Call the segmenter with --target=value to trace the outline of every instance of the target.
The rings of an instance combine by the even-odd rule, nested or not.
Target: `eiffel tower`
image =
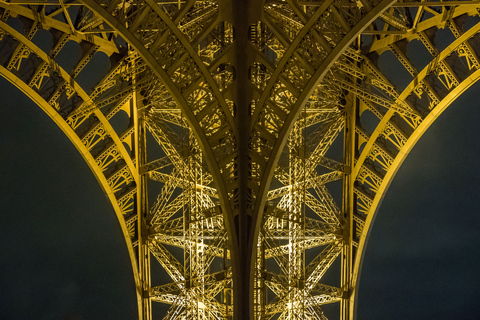
[[[360,267],[370,227],[386,190],[407,154],[436,118],[480,77],[480,1],[297,0],[163,0],[0,0],[0,74],[25,93],[59,126],[85,159],[115,210],[129,253],[136,285],[139,319],[354,319]],[[164,314],[155,314],[153,304],[162,304]]]

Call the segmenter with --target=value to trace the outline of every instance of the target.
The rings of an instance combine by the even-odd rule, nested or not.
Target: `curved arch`
[[[268,190],[274,174],[274,169],[278,162],[281,150],[285,147],[286,141],[295,121],[299,115],[300,110],[306,103],[310,96],[334,63],[350,45],[361,32],[364,29],[369,25],[384,11],[393,3],[387,0],[378,4],[364,16],[349,30],[321,62],[320,66],[313,70],[313,74],[309,78],[302,91],[295,94],[293,90],[290,92],[296,97],[285,119],[281,124],[280,130],[274,133],[278,136],[271,151],[271,157],[264,169],[267,174],[263,175],[258,194],[260,201],[256,201],[254,213],[260,212],[264,205]],[[276,68],[277,72],[277,77],[272,76],[266,89],[260,99],[260,107],[256,109],[249,129],[253,132],[261,109],[266,103],[275,83],[280,80],[280,73],[284,67],[298,49],[298,46],[313,26],[316,21],[328,8],[329,3],[324,3],[316,12],[302,30],[302,31],[291,45],[288,51],[282,59],[280,66]],[[257,219],[255,234],[257,236],[261,225],[260,220],[263,216],[258,213]]]
[[[477,181],[479,176],[477,162],[479,148],[476,137],[476,129],[480,119],[476,97],[480,83],[477,81],[451,104],[422,136],[408,155],[395,176],[377,211],[367,239],[357,284],[356,319],[371,319],[445,318],[473,318],[480,312],[474,299],[464,298],[475,295],[476,286],[479,282],[477,271],[480,260],[476,253],[480,244],[476,232],[480,223],[476,214],[479,210]],[[461,295],[451,294],[462,291]]]
[[[231,275],[226,260],[230,260],[222,215],[226,210],[218,209],[217,198],[227,209],[225,197],[221,197],[223,179],[217,177],[216,189],[211,187],[212,175],[205,170],[205,161],[216,163],[211,155],[206,161],[201,149],[195,136],[206,132],[193,132],[178,109],[178,103],[172,107],[172,100],[163,84],[155,81],[136,53],[127,52],[125,47],[115,45],[113,41],[104,39],[97,29],[89,30],[103,23],[98,16],[86,21],[88,27],[63,23],[51,17],[63,13],[68,21],[68,5],[61,4],[51,13],[40,12],[41,19],[45,24],[38,23],[34,12],[22,6],[13,5],[12,12],[26,18],[27,24],[33,26],[26,37],[13,31],[1,21],[0,40],[14,38],[17,52],[5,49],[9,66],[1,70],[11,81],[37,100],[62,125],[68,136],[80,150],[104,188],[118,213],[123,213],[122,221],[135,277],[140,316],[149,318],[151,301],[173,304],[172,310],[178,307],[198,308],[197,297],[191,296],[196,289],[184,283],[198,281],[198,276],[203,276],[208,285],[222,273],[226,287],[231,286]],[[189,65],[183,61],[190,58],[184,55],[174,62],[172,72],[179,84],[184,76],[189,85],[182,88],[182,92],[172,87],[185,100],[191,94],[206,97],[203,102],[212,100],[211,91],[221,94],[198,56],[194,57],[204,72],[210,81],[204,88],[198,83],[196,69],[190,78],[186,74]],[[88,95],[76,82],[77,76],[97,51],[107,51],[112,64],[110,70]],[[82,53],[80,60],[69,74],[60,68],[53,60],[70,38],[79,42]],[[201,113],[196,115],[200,121],[211,120],[203,125],[215,139],[221,140],[233,135],[226,132],[227,121]],[[47,55],[27,40],[41,26],[49,29],[55,39],[55,46]],[[185,271],[173,254],[164,248],[165,243],[170,246],[183,248],[188,259],[197,259],[201,256],[208,256],[206,271],[191,267],[187,259]],[[153,288],[150,282],[150,253],[173,279],[173,283]],[[195,254],[191,256],[191,239],[198,235],[192,227],[187,240],[179,234],[184,226],[188,227],[199,223],[205,230],[208,246],[201,239],[193,244]],[[161,190],[155,203],[150,208],[145,204],[147,195],[145,184],[147,178],[160,184]],[[157,110],[152,110],[138,96],[144,96],[141,90],[149,90],[152,86],[162,103]],[[159,158],[147,163],[145,148],[147,132],[152,135],[162,150],[151,155]],[[117,134],[112,126],[119,110],[125,111],[131,123],[125,132]],[[226,307],[219,307],[214,295],[201,303],[211,303],[211,312],[227,312]],[[7,20],[10,11],[0,5],[3,20]],[[225,260],[224,270],[218,272],[218,257]],[[207,103],[197,107],[196,111],[216,107]],[[189,44],[185,36],[174,29],[175,34],[181,37],[184,45]],[[196,217],[197,223],[190,222],[189,214]],[[183,9],[184,16],[193,2]],[[211,260],[217,261],[215,267],[210,268]],[[211,31],[217,19],[206,30]],[[80,24],[85,17],[79,14]],[[198,43],[206,35],[199,35]],[[186,219],[177,218],[183,213]],[[182,20],[182,13],[176,18]],[[24,69],[27,62],[30,68]],[[17,68],[9,73],[13,66]],[[45,89],[45,83],[51,86]]]
[[[2,66],[0,66],[0,75],[2,76],[18,88],[44,111],[64,133],[78,150],[89,166],[112,205],[116,214],[126,241],[129,254],[131,259],[136,281],[138,282],[136,268],[138,267],[133,263],[135,260],[135,255],[131,241],[131,236],[124,218],[123,211],[120,207],[114,193],[103,172],[99,166],[95,161],[95,159],[84,144],[81,139],[53,107],[48,104],[41,96],[32,89],[27,86],[17,77],[7,70]]]
[[[336,163],[325,157],[325,152],[313,151],[312,155],[308,155],[308,149],[301,150],[293,145],[283,148],[285,153],[293,156],[288,165],[276,166],[270,173],[285,186],[268,191],[269,196],[286,195],[280,202],[272,204],[273,209],[267,209],[266,215],[269,219],[288,220],[286,214],[294,214],[296,201],[321,214],[321,204],[328,206],[328,202],[308,194],[314,188],[317,193],[331,194],[323,191],[323,184],[335,180],[335,174],[344,174],[343,198],[337,199],[344,203],[341,210],[329,208],[332,213],[341,212],[342,243],[344,255],[351,257],[343,260],[342,268],[346,271],[341,294],[332,294],[333,288],[323,288],[325,294],[331,296],[311,303],[319,306],[326,301],[343,300],[342,307],[348,312],[342,314],[343,319],[353,318],[355,285],[364,242],[356,237],[367,233],[370,224],[365,223],[365,217],[371,217],[388,185],[394,166],[400,165],[397,159],[404,157],[404,146],[415,139],[416,132],[423,132],[426,123],[436,117],[443,106],[478,78],[478,59],[469,41],[478,31],[478,24],[463,33],[455,21],[462,21],[462,15],[477,15],[475,8],[467,5],[453,9],[443,9],[436,15],[423,19],[420,11],[416,30],[411,31],[403,30],[401,24],[394,27],[403,31],[377,30],[373,25],[361,32],[363,38],[375,34],[384,35],[356,50],[349,48],[332,65],[332,73],[325,78],[307,103],[312,104],[315,97],[336,99],[337,103],[344,99],[343,107],[335,107],[339,110],[346,109],[340,122],[347,127],[341,134],[351,133],[350,141],[345,142],[345,148],[350,149],[350,163],[344,159]],[[378,55],[387,50],[392,51],[394,56],[411,75],[413,80],[403,93],[397,91],[376,66]],[[404,52],[406,42],[419,38],[431,55],[430,64],[419,73],[412,66]],[[444,51],[440,52],[430,40],[437,27],[448,27],[456,38]],[[271,290],[277,290],[279,299],[286,294],[278,285],[302,292],[306,290],[282,282],[282,275],[290,276],[291,270],[278,272],[273,267],[270,276],[278,279],[265,281]],[[305,181],[305,171],[297,167],[306,166],[314,154],[317,165],[334,171],[323,175],[313,169],[310,176],[317,181],[316,187],[301,181],[302,177],[294,176],[302,173]],[[360,121],[363,110],[368,110],[379,118],[373,132],[367,133],[361,126]],[[318,255],[318,270],[323,269],[322,264],[331,265],[334,254],[338,255],[339,251],[332,246],[330,251],[324,251],[324,256]],[[297,199],[290,198],[289,208],[285,209],[284,201],[288,200],[287,192],[282,191],[288,189],[305,192],[304,199],[299,194]],[[325,225],[335,226],[334,216],[320,216]],[[286,314],[278,305],[269,304],[270,312]],[[311,121],[306,116],[297,120],[296,126],[304,126],[303,122]],[[267,230],[262,235],[270,240],[280,239],[278,235],[269,235]],[[442,21],[440,12],[452,14],[448,21]],[[302,135],[295,137],[293,130],[288,141],[301,140]],[[390,10],[383,19],[394,24]],[[331,121],[335,121],[335,111],[329,111]],[[327,93],[323,97],[318,93],[322,91],[332,90],[332,94]],[[293,238],[289,240],[292,246],[300,240]],[[329,106],[324,103],[323,107],[326,113]],[[351,201],[351,205],[345,207],[345,201]],[[298,249],[304,254],[308,248]],[[331,122],[324,122],[326,127],[331,126]],[[312,133],[304,128],[304,132]]]
[[[94,1],[84,0],[85,5],[98,14],[111,26],[121,34],[138,52],[170,92],[185,115],[202,148],[206,154],[206,160],[212,173],[216,179],[221,203],[226,213],[225,216],[226,220],[231,220],[232,214],[227,214],[232,210],[227,201],[228,193],[220,172],[219,162],[223,161],[223,155],[219,155],[213,148],[218,142],[218,133],[223,133],[228,130],[232,131],[234,136],[238,136],[236,127],[230,111],[218,88],[206,67],[188,41],[176,25],[156,3],[146,0],[141,15],[126,28],[120,16],[116,17],[110,12]],[[183,51],[186,51],[187,58],[192,59],[192,64],[186,67],[193,69],[186,71],[196,73],[188,80],[187,84],[183,84],[179,81],[175,82],[170,75],[174,70],[162,67],[163,57],[157,57],[161,41],[168,32],[172,33],[176,39],[173,43],[181,46],[176,54],[176,58],[180,61],[184,60]],[[156,32],[157,38],[149,49],[142,43],[142,39],[134,34],[141,25],[148,22],[145,18],[150,12],[157,17],[156,22],[160,31]],[[201,121],[207,113],[217,112],[222,113],[226,118],[227,122],[219,126],[207,124],[202,127]],[[195,103],[195,89],[202,90],[202,87],[195,88],[202,81],[206,83],[203,90],[216,98],[209,103]],[[172,68],[179,69],[178,60]],[[233,226],[233,221],[229,221],[228,225]],[[231,237],[235,237],[235,233],[231,231]],[[108,9],[114,11],[114,7]]]
[[[387,191],[395,175],[403,162],[422,135],[433,123],[447,107],[451,105],[456,98],[462,94],[480,78],[480,69],[471,74],[466,80],[462,82],[443,99],[438,104],[425,118],[410,137],[405,144],[400,150],[394,161],[384,177],[381,185],[376,194],[370,209],[371,210],[366,219],[364,229],[366,231],[361,234],[358,247],[361,254],[362,258],[356,260],[353,273],[355,281],[358,279],[359,273],[363,258],[363,251],[368,239],[368,235],[371,229],[375,216],[379,209],[381,202]],[[452,50],[451,46],[450,48],[442,52],[442,56],[447,56]],[[480,28],[476,28],[475,32],[479,32]],[[354,283],[353,288],[355,288],[355,282]]]
[[[425,35],[421,33],[420,38],[434,58],[423,70],[417,73],[409,63],[406,57],[399,53],[398,48],[390,47],[398,58],[414,77],[412,81],[407,87],[396,99],[396,103],[404,104],[404,108],[412,110],[416,109],[407,105],[410,96],[423,97],[428,96],[430,103],[425,116],[415,115],[402,115],[404,119],[408,118],[413,130],[407,137],[397,144],[398,152],[388,158],[379,159],[378,142],[381,136],[388,137],[392,135],[391,126],[387,128],[389,122],[395,112],[392,108],[384,115],[376,129],[370,136],[363,134],[367,143],[357,160],[353,174],[359,183],[364,185],[371,192],[369,196],[363,194],[361,198],[359,189],[357,193],[364,206],[365,221],[356,222],[357,228],[360,228],[357,253],[352,272],[352,297],[350,301],[351,310],[355,309],[356,285],[363,258],[364,250],[376,213],[388,187],[400,166],[417,141],[439,115],[460,95],[469,87],[478,80],[479,74],[477,59],[468,41],[479,32],[480,28],[478,24],[461,35],[452,19],[451,28],[457,38],[444,50],[439,53]],[[456,78],[460,71],[453,72],[447,59],[455,52],[467,59],[469,74],[462,79]],[[383,166],[384,174],[365,173],[364,165],[369,158]],[[440,97],[439,88],[432,89],[432,79],[426,80],[429,75],[434,75],[444,89],[444,96]],[[367,182],[364,177],[369,177],[377,182]],[[393,135],[398,137],[398,133]]]
[[[81,316],[91,318],[126,317],[134,319],[138,316],[135,285],[130,258],[121,228],[114,210],[88,165],[70,140],[42,109],[24,93],[4,78],[0,76],[0,111],[2,115],[0,133],[1,138],[0,175],[1,202],[0,209],[4,231],[1,236],[2,250],[0,272],[6,276],[2,279],[4,290],[9,293],[0,298],[3,307],[0,313],[0,318],[31,318]],[[105,300],[115,302],[108,307]]]
[[[72,76],[60,67],[48,54],[44,52],[24,36],[0,20],[0,29],[18,43],[6,67],[0,64],[0,75],[17,87],[46,113],[64,133],[80,153],[92,171],[112,206],[114,210],[121,228],[130,258],[137,289],[141,288],[133,240],[135,231],[129,215],[132,209],[135,190],[134,185],[138,183],[135,166],[123,143],[123,142],[132,132],[128,129],[126,136],[119,136],[111,126],[106,116],[99,110],[95,110],[91,113],[95,119],[91,125],[83,126],[85,119],[75,119],[61,114],[60,105],[70,100],[77,98],[83,103],[88,102],[90,98]],[[53,96],[47,98],[41,89],[47,81],[46,79],[52,79],[55,74],[60,79],[56,84]],[[21,70],[28,69],[27,63],[22,60],[39,59],[28,77],[21,77]],[[94,148],[98,143],[107,138],[113,142],[100,152]],[[75,70],[81,70],[78,64]],[[89,62],[79,62],[84,65]],[[63,102],[58,102],[63,98]],[[119,108],[112,112],[117,112]]]

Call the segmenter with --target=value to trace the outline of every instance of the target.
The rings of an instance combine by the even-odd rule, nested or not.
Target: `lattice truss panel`
[[[341,181],[347,167],[342,163],[342,138],[345,121],[344,106],[332,99],[343,94],[341,89],[323,86],[318,88],[295,123],[279,162],[276,168],[272,187],[267,196],[268,205],[265,210],[261,232],[258,239],[257,254],[256,286],[255,291],[257,317],[269,319],[277,316],[281,319],[320,319],[325,318],[320,306],[324,304],[339,302],[343,295],[339,279],[339,265],[335,265],[336,271],[330,272],[328,284],[322,283],[322,278],[333,264],[342,251],[343,241],[343,215],[332,195],[327,188],[327,184],[332,184],[341,189]],[[329,150],[332,156],[336,156],[337,160],[326,155]]]
[[[123,230],[134,270],[141,319],[229,319],[233,316],[232,245],[226,225],[238,206],[238,146],[240,129],[248,132],[248,206],[259,226],[254,245],[253,308],[255,319],[324,319],[331,317],[351,318],[343,309],[353,310],[357,278],[366,236],[381,198],[404,157],[435,117],[480,76],[478,2],[460,1],[433,2],[347,1],[264,1],[258,20],[248,27],[249,95],[251,109],[249,122],[237,127],[235,101],[237,97],[234,23],[224,4],[212,1],[34,1],[0,1],[0,73],[26,93],[44,109],[74,143],[93,170],[113,206]]]
[[[165,85],[152,73],[144,60],[96,14],[78,2],[40,2],[27,5],[16,5],[0,2],[0,49],[1,73],[35,100],[62,128],[79,149],[94,171],[117,212],[129,248],[140,297],[149,303],[153,301],[167,305],[165,312],[167,318],[194,319],[226,318],[232,311],[230,254],[226,244],[227,237],[216,189],[212,187],[212,176],[208,173],[202,152],[192,130]],[[137,35],[147,48],[154,46],[170,79],[182,90],[191,87],[192,82],[196,81],[196,91],[190,90],[188,97],[197,107],[211,103],[212,98],[197,78],[188,56],[178,46],[178,40],[166,30],[154,45],[150,40],[167,26],[157,17],[148,18],[149,12],[138,13],[138,5],[133,3],[118,3],[112,9],[132,30],[139,28]],[[216,16],[217,6],[210,2],[200,2],[185,9],[181,17],[177,15],[179,28],[190,41],[197,42],[197,55],[206,63],[221,53],[225,45],[232,41],[231,28],[221,21],[210,28],[205,35],[199,36],[205,24]],[[228,64],[218,64],[210,78],[220,90],[226,90],[232,79]],[[213,131],[219,124],[220,116],[199,115]],[[179,11],[176,3],[162,6],[169,17]],[[151,189],[147,199],[141,199],[142,188]],[[139,246],[145,247],[149,253],[144,257]],[[140,26],[135,21],[148,24]]]
[[[479,48],[478,4],[468,2],[451,6],[411,2],[406,4],[397,3],[379,15],[333,63],[300,111],[279,160],[268,196],[261,233],[258,241],[256,295],[256,314],[259,319],[323,319],[335,313],[321,311],[322,305],[353,298],[367,232],[380,200],[399,165],[414,143],[438,114],[459,94],[478,78],[479,62],[477,55]],[[271,130],[286,118],[317,69],[319,61],[342,39],[334,29],[348,31],[353,20],[362,16],[343,12],[341,2],[331,6],[307,33],[308,16],[319,14],[318,6],[308,1],[297,7],[288,2],[265,3],[265,20],[251,27],[266,36],[253,42],[264,55],[264,62],[256,65],[254,83],[259,90],[259,103],[268,120],[268,108],[275,108],[267,125],[263,123],[258,128]],[[346,145],[342,153],[342,141],[346,141],[347,111],[354,109],[353,163],[348,164]],[[351,174],[354,206],[350,211],[346,205],[349,182],[343,179],[344,189],[340,195],[334,181]],[[331,276],[338,268],[349,269],[347,280],[341,280],[338,272],[336,282]],[[267,96],[269,84],[273,84],[274,94]],[[303,39],[297,40],[303,31]],[[350,260],[344,257],[350,253]],[[342,267],[336,260],[342,260]]]
[[[218,193],[212,185],[212,177],[205,168],[202,153],[191,131],[183,120],[179,117],[170,123],[165,114],[171,111],[151,106],[146,119],[146,126],[165,155],[145,165],[150,180],[159,182],[161,186],[160,192],[150,207],[146,222],[148,233],[148,247],[151,253],[171,279],[170,282],[149,289],[150,300],[171,305],[167,313],[167,318],[195,319],[225,318],[232,312],[230,251],[227,247],[227,235],[224,225],[222,211],[218,203]],[[162,272],[156,276],[152,260],[152,283],[165,281],[165,276]]]

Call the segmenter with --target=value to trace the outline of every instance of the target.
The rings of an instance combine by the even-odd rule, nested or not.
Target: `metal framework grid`
[[[480,62],[476,53],[480,48],[480,1],[298,0],[181,0],[157,2],[150,0],[0,0],[0,74],[34,100],[66,134],[88,163],[115,210],[129,251],[136,285],[140,319],[326,319],[330,316],[344,320],[353,319],[359,270],[369,230],[378,205],[399,166],[421,135],[445,108],[480,77]],[[399,82],[398,69],[406,74],[409,81]],[[424,60],[414,58],[421,52]]]

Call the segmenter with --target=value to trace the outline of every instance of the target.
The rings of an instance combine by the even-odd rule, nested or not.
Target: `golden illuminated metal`
[[[114,208],[125,237],[135,277],[140,319],[326,319],[330,316],[353,320],[359,271],[368,234],[377,208],[398,168],[417,140],[442,111],[479,78],[480,1],[402,1],[380,0],[297,1],[293,0],[233,1],[72,0],[0,0],[0,74],[34,100],[68,136],[90,166]],[[165,314],[154,314],[153,303],[164,304]]]

